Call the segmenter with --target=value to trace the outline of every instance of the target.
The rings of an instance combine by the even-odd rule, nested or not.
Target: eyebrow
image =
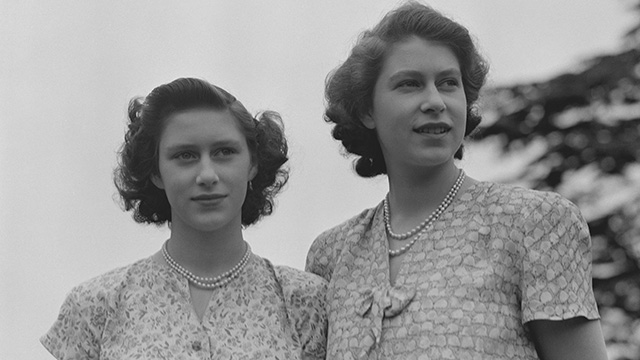
[[[423,75],[421,71],[408,69],[410,70],[401,70],[393,74],[388,78],[389,82],[394,82],[400,78],[409,77],[422,77]],[[448,76],[452,75],[461,77],[461,71],[457,68],[451,67],[453,68],[448,68],[438,72],[438,76]]]
[[[230,139],[221,139],[208,144],[211,147],[217,148],[218,147],[238,147],[242,145],[238,140]],[[170,144],[169,146],[165,147],[166,151],[170,152],[174,152],[182,150],[187,150],[199,147],[190,143],[177,143],[175,144]]]
[[[394,73],[389,77],[388,82],[392,83],[402,78],[409,77],[422,77],[422,73],[416,70],[401,70],[399,71]]]
[[[450,76],[450,75],[457,76],[461,77],[462,75],[461,70],[457,68],[448,68],[450,69],[446,69],[438,73],[441,75]]]

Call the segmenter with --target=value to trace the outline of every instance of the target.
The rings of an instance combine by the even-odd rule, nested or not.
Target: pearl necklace
[[[465,178],[465,174],[463,170],[460,170],[459,176],[448,193],[435,211],[428,216],[424,221],[413,229],[403,234],[397,234],[392,231],[391,226],[388,193],[383,202],[384,216],[384,221],[387,234],[392,238],[398,240],[404,240],[412,236],[414,236],[410,242],[397,250],[388,250],[389,256],[397,256],[406,252],[420,238],[422,234],[426,232],[446,209],[451,203],[457,194]]]
[[[199,277],[183,267],[170,256],[167,246],[168,242],[167,239],[162,248],[162,253],[165,260],[172,269],[184,277],[193,284],[201,288],[208,289],[213,289],[218,287],[222,287],[238,276],[246,265],[250,256],[250,246],[246,243],[246,250],[241,260],[231,269],[216,277]]]

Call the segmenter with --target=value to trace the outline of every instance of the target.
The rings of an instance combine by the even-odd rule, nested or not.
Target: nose
[[[425,87],[423,100],[420,106],[420,110],[424,113],[441,113],[446,109],[446,105],[438,89],[435,85]]]
[[[196,183],[199,185],[209,186],[218,183],[219,179],[215,166],[212,162],[206,159],[201,162],[198,173],[196,179]]]

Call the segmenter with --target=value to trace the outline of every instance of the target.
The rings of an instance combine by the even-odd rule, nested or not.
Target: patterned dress
[[[538,359],[535,350],[524,324],[535,319],[559,320],[582,316],[592,320],[599,317],[591,286],[591,241],[587,226],[575,205],[554,193],[537,191],[480,181],[473,185],[459,196],[405,255],[394,285],[389,280],[388,243],[384,226],[382,203],[321,234],[312,245],[307,260],[307,270],[320,275],[329,281],[327,297],[329,324],[327,351],[327,359],[458,359]]]
[[[202,319],[197,317],[190,300],[188,281],[166,265],[159,264],[150,257],[95,278],[73,289],[62,306],[58,319],[48,333],[41,338],[42,344],[58,359],[99,359],[103,360],[140,359],[301,359],[303,355],[313,358],[325,358],[326,318],[324,310],[325,281],[315,275],[282,266],[275,267],[255,254],[251,254],[249,261],[239,276],[228,284],[215,290]]]

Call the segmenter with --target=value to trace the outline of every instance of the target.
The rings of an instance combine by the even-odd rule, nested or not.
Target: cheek
[[[391,150],[396,150],[400,148],[402,144],[406,144],[406,139],[402,139],[396,128],[392,127],[380,127],[376,128],[377,135],[378,141],[382,149]]]
[[[165,192],[169,195],[169,193],[174,193],[182,191],[182,189],[186,188],[192,182],[188,179],[187,172],[174,172],[176,171],[166,172],[168,171],[162,172],[161,170],[162,180],[162,184],[163,182]]]
[[[451,112],[455,119],[462,127],[466,127],[467,121],[467,107],[466,103],[463,98],[462,100],[457,101],[455,102],[455,106],[451,108]]]
[[[466,118],[467,106],[466,98],[463,93],[459,98],[456,99],[455,104],[456,109],[458,113],[463,114]]]

